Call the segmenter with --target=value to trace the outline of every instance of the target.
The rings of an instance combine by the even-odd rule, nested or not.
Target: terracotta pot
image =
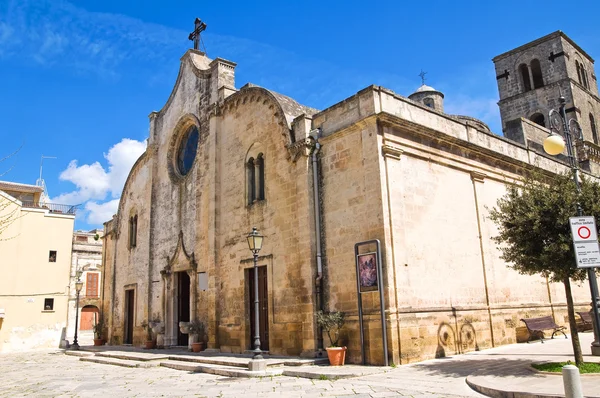
[[[326,348],[329,360],[331,366],[343,366],[345,362],[345,357],[347,349],[347,347],[329,347],[327,348]]]
[[[101,346],[105,344],[104,339],[101,338],[99,339],[94,338],[93,340],[94,342],[94,346]]]
[[[145,342],[145,348],[148,349],[154,349],[156,345],[155,341],[149,340]]]
[[[203,342],[197,342],[195,343],[191,343],[193,353],[194,352],[200,352],[204,350],[205,348],[205,343]]]

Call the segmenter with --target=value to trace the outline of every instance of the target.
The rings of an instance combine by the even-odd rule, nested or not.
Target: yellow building
[[[65,333],[67,317],[67,304],[69,296],[69,277],[71,262],[71,250],[75,212],[75,207],[42,202],[43,187],[0,181],[0,352],[9,352],[48,347],[58,347]]]

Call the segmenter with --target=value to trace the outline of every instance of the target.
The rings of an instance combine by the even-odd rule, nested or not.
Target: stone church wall
[[[147,248],[150,243],[150,215],[149,210],[150,196],[151,160],[143,154],[137,166],[128,179],[122,196],[119,216],[114,219],[114,233],[105,241],[107,253],[105,262],[112,260],[115,268],[105,273],[104,278],[105,288],[104,297],[111,297],[114,305],[115,311],[111,310],[112,318],[110,322],[111,334],[111,342],[115,344],[123,343],[125,300],[125,291],[132,288],[135,292],[134,343],[140,343],[145,340],[145,333],[140,325],[147,316],[148,278],[149,261]],[[137,241],[135,247],[130,247],[129,236],[129,219],[137,214]],[[115,281],[114,288],[112,282],[113,277]],[[116,261],[111,257],[116,255]]]
[[[320,209],[322,214],[324,309],[344,311],[348,316],[341,342],[348,346],[348,363],[362,362],[356,286],[355,243],[375,239],[381,240],[388,355],[397,364],[465,352],[517,341],[521,317],[554,314],[561,324],[566,311],[563,287],[536,276],[521,276],[506,266],[491,238],[498,232],[487,215],[508,184],[515,183],[524,169],[534,166],[553,172],[565,170],[563,164],[528,147],[528,141],[512,142],[481,127],[415,103],[384,88],[371,86],[319,113],[298,117],[305,110],[290,99],[250,85],[233,92],[233,64],[223,60],[212,61],[192,50],[185,55],[176,85],[163,110],[151,113],[148,149],[133,168],[123,191],[118,216],[106,224],[104,312],[109,314],[110,342],[123,344],[125,319],[125,289],[135,289],[134,346],[145,341],[144,320],[160,320],[165,346],[178,345],[178,277],[190,276],[190,318],[206,322],[209,348],[238,353],[252,348],[250,282],[254,262],[245,237],[254,226],[266,237],[257,264],[266,267],[267,283],[268,346],[272,354],[313,356],[319,345],[314,315],[318,308],[316,290],[316,248],[310,139],[302,140],[319,130]],[[371,364],[383,363],[378,293],[362,293],[366,359]],[[190,173],[182,177],[172,168],[182,132],[195,124],[200,133],[197,155]],[[248,203],[248,159],[262,154],[265,161],[265,199]],[[131,216],[138,214],[137,247],[129,248],[128,225]],[[521,125],[524,137],[542,136],[546,132],[525,121]],[[589,298],[588,290],[574,287],[575,301],[583,310]]]
[[[265,237],[259,259],[259,266],[267,266],[270,347],[271,352],[295,355],[314,351],[314,345],[308,337],[314,335],[314,309],[313,296],[314,264],[313,219],[310,215],[312,189],[309,158],[301,156],[295,163],[290,159],[286,147],[290,140],[289,130],[273,98],[265,89],[247,88],[227,99],[217,133],[219,157],[217,161],[217,231],[216,239],[217,255],[215,269],[216,284],[209,293],[219,297],[215,310],[218,321],[217,339],[221,350],[239,352],[251,348],[250,311],[248,274],[253,271],[253,261],[245,237],[255,225]],[[256,157],[259,153],[263,153],[265,165],[265,198],[248,205],[247,192],[246,162],[249,157]]]
[[[349,362],[361,362],[356,286],[356,276],[353,247],[356,242],[377,238],[382,241],[388,344],[391,360],[396,363],[405,363],[516,342],[521,317],[553,314],[562,324],[566,314],[564,290],[560,284],[549,284],[539,276],[523,276],[507,267],[491,238],[497,234],[496,225],[488,219],[489,210],[504,193],[506,184],[513,183],[528,162],[555,171],[562,167],[553,160],[538,155],[505,139],[450,120],[447,116],[431,110],[407,106],[406,100],[374,87],[365,90],[315,117],[315,124],[323,126],[322,152],[324,225],[326,238],[326,272],[330,288],[326,292],[328,309],[346,311],[349,316],[344,336]],[[362,293],[366,358],[367,363],[378,364],[383,363],[378,293]],[[575,301],[583,310],[589,293],[583,287],[574,289]],[[378,121],[369,114],[377,110],[377,104],[383,104]],[[477,143],[482,147],[468,147],[467,142]],[[414,123],[405,124],[404,117]]]

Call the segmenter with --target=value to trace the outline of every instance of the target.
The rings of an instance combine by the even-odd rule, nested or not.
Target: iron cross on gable
[[[206,29],[207,25],[198,18],[196,18],[195,21],[195,27],[194,31],[190,33],[188,39],[192,41],[194,41],[194,49],[199,50],[200,33]]]
[[[425,75],[428,73],[421,70],[421,73],[417,76],[420,76],[422,81],[423,86],[425,83]]]

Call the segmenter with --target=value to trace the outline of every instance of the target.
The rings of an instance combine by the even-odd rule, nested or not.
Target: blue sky
[[[445,112],[477,117],[488,123],[494,132],[501,133],[497,103],[498,97],[492,57],[560,28],[593,57],[600,57],[599,1],[591,0],[577,1],[577,7],[566,7],[567,1],[431,1],[423,2],[387,1],[255,1],[223,1],[0,0],[0,159],[21,146],[20,152],[0,164],[0,179],[33,184],[38,179],[41,155],[58,157],[44,160],[43,174],[50,196],[56,203],[81,204],[75,229],[97,228],[114,213],[125,179],[134,161],[144,149],[148,131],[148,114],[163,107],[176,79],[180,57],[193,44],[186,39],[197,16],[209,25],[202,37],[209,57],[221,57],[236,62],[236,87],[251,82],[295,98],[300,103],[320,109],[327,108],[371,84],[381,85],[407,96],[420,85],[419,71],[427,70],[426,83],[445,93]]]

